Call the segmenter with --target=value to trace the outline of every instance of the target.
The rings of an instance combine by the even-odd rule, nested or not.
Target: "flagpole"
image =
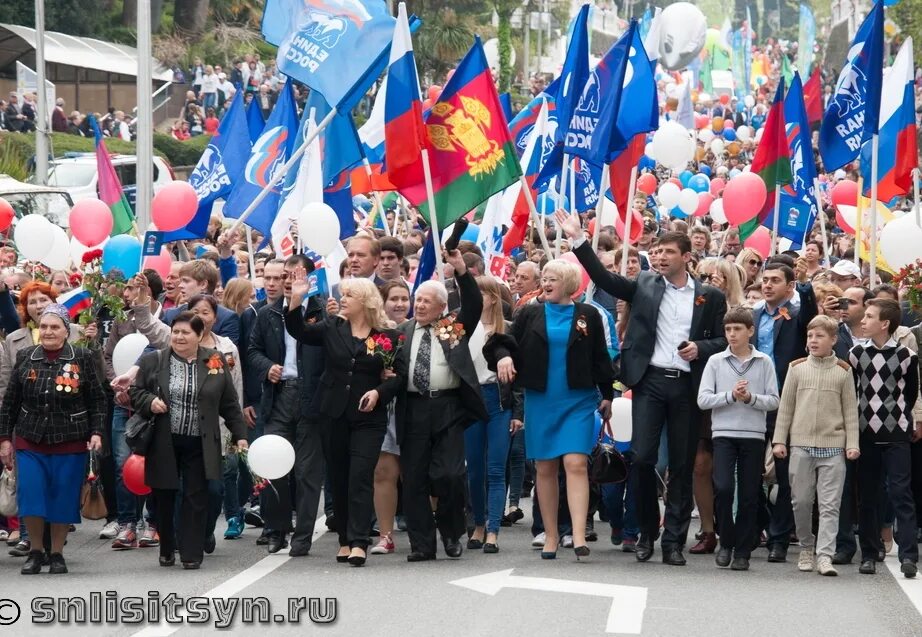
[[[570,155],[565,153],[563,156],[563,160],[558,187],[557,209],[562,209],[563,200],[565,196],[566,189],[568,182],[568,170],[570,167]],[[561,253],[562,229],[555,221],[556,230],[555,247],[556,255],[559,259]]]
[[[429,224],[432,231],[436,268],[438,275],[438,280],[444,284],[444,270],[441,252],[441,235],[439,230],[434,195],[431,173],[431,169],[429,161],[428,149],[424,147],[421,152],[425,183],[429,208]]]
[[[914,203],[913,208],[916,225],[922,227],[922,223],[920,223],[920,205],[919,196],[920,192],[919,183],[919,169],[915,168],[912,172],[913,187],[914,195]]]
[[[604,205],[604,192],[608,189],[610,177],[609,172],[609,164],[604,164],[600,182],[600,193],[597,202],[595,213],[595,231],[592,237],[592,249],[595,254],[598,248],[599,238],[602,229],[601,216]],[[586,291],[586,302],[591,302],[593,298],[596,287],[594,282],[590,281]]]
[[[255,269],[255,259],[253,242],[251,232],[251,228],[247,227],[245,229],[250,275],[252,281],[254,281],[254,289],[255,287],[255,282],[256,278]]]
[[[267,185],[263,188],[235,222],[229,230],[237,231],[246,220],[268,195],[282,180],[303,155],[314,140],[332,121],[338,113],[338,107],[333,107],[316,128],[306,136],[303,142],[286,162],[273,176]]]
[[[625,213],[624,234],[624,239],[622,243],[622,257],[620,267],[620,273],[622,277],[627,277],[627,267],[629,259],[629,254],[631,231],[631,224],[633,216],[632,203],[636,187],[637,173],[637,166],[635,165],[632,169],[630,178],[628,196]]]
[[[371,193],[375,211],[382,215],[382,220],[387,236],[393,236],[390,226],[388,224],[379,193],[372,187],[372,179],[373,175],[370,164],[366,157],[363,156],[362,161],[365,173],[369,180],[370,192]]]
[[[531,190],[524,176],[519,178],[530,210],[530,215],[532,219],[532,223],[538,233],[542,247],[549,259],[553,255],[547,239],[545,226],[542,222],[539,229],[539,218]]]
[[[870,280],[869,284],[872,288],[877,283],[877,212],[878,190],[878,174],[879,134],[876,133],[872,135],[871,180],[871,216],[869,244],[870,253],[869,257],[870,271]],[[862,195],[859,191],[859,197]]]
[[[861,237],[863,230],[863,219],[864,215],[863,200],[863,180],[859,176],[858,185],[858,191],[856,211],[855,240],[855,264],[861,269]]]
[[[772,228],[772,235],[770,238],[770,246],[769,259],[775,255],[778,234],[779,230],[780,212],[781,184],[775,184],[775,191],[774,214]]]
[[[821,204],[819,181],[817,177],[814,177],[814,182],[815,202],[818,210],[817,217],[820,221],[822,244],[823,242],[824,267],[829,267],[830,263],[830,258],[826,224],[826,215]]]

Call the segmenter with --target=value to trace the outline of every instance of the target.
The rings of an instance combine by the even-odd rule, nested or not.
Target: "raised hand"
[[[576,239],[582,236],[582,227],[579,216],[575,213],[569,214],[561,208],[555,214],[555,220],[569,239]]]

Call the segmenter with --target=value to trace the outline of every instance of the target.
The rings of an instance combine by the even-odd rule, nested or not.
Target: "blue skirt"
[[[81,522],[80,507],[80,494],[85,477],[86,463],[86,452],[66,454],[46,454],[25,450],[17,450],[16,454],[17,474],[17,501],[20,517],[40,517],[49,523],[66,524],[76,524]]]

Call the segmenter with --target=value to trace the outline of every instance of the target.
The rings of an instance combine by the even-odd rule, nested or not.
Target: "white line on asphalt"
[[[895,549],[888,555],[884,562],[896,581],[898,585],[904,592],[919,614],[922,615],[922,580],[918,576],[912,579],[908,579],[904,577],[900,570],[900,564]]]
[[[570,593],[609,598],[612,602],[607,620],[606,633],[640,634],[647,600],[647,588],[641,587],[538,577],[512,576],[514,568],[451,581],[451,584],[493,596],[504,588],[514,588],[563,593]]]
[[[290,549],[283,549],[276,554],[268,556],[216,587],[198,597],[217,599],[232,597],[274,571],[293,558],[288,555]],[[164,619],[160,624],[147,627],[133,634],[133,637],[167,637],[184,627],[184,623],[168,624]],[[316,522],[312,536],[312,543],[326,532],[326,516],[322,515]],[[177,613],[181,618],[185,613],[181,611]]]

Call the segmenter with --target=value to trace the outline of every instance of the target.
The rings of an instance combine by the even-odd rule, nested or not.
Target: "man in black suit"
[[[796,271],[784,263],[772,262],[766,265],[762,277],[762,291],[764,300],[758,303],[753,310],[755,329],[751,342],[758,350],[772,358],[778,379],[778,387],[782,389],[790,363],[806,355],[807,324],[818,314],[816,299],[812,286],[807,280],[807,265],[803,257],[796,261]],[[788,458],[774,460],[778,489],[767,530],[768,538],[769,562],[784,562],[794,525],[790,485],[788,478]],[[767,413],[767,441],[772,439],[777,411]],[[799,295],[800,304],[792,303],[795,292]]]
[[[557,219],[572,242],[573,251],[598,288],[632,304],[621,352],[621,382],[633,389],[632,432],[631,446],[636,458],[631,468],[637,480],[637,504],[641,536],[637,543],[635,555],[638,561],[648,561],[652,555],[660,521],[655,470],[662,428],[665,422],[669,451],[669,474],[662,549],[664,564],[685,565],[683,552],[693,508],[692,477],[700,420],[696,399],[703,369],[709,356],[727,347],[722,324],[726,308],[725,297],[718,289],[703,285],[687,273],[687,266],[691,258],[690,238],[684,233],[670,232],[660,238],[654,264],[656,271],[641,272],[634,281],[606,270],[585,239],[578,216],[557,212]]]
[[[370,235],[361,234],[350,238],[346,245],[347,257],[345,275],[350,278],[366,278],[371,280],[379,287],[385,283],[385,279],[378,276],[377,271],[381,255],[381,246],[378,240]],[[332,295],[338,302],[340,298],[339,283],[332,288]]]
[[[397,373],[407,378],[406,386],[398,396],[396,414],[397,439],[401,447],[400,459],[403,475],[403,504],[411,546],[410,562],[433,560],[436,555],[436,526],[441,535],[446,554],[453,558],[460,557],[462,550],[460,539],[466,528],[465,513],[465,474],[464,429],[477,420],[486,420],[487,415],[468,345],[469,339],[481,316],[483,301],[475,280],[467,271],[461,253],[457,250],[447,253],[446,260],[453,268],[461,297],[461,309],[457,316],[444,316],[449,298],[445,286],[437,281],[426,281],[415,291],[414,318],[399,328],[406,338],[397,362]],[[438,499],[435,519],[432,514],[430,496]]]
[[[6,124],[9,130],[16,132],[27,132],[31,129],[27,128],[28,122],[26,115],[22,112],[22,108],[19,102],[19,98],[17,92],[11,92],[9,98],[9,102],[5,108]]]
[[[291,517],[293,508],[296,513],[296,523],[293,530],[291,556],[305,556],[310,551],[323,480],[323,461],[318,401],[313,400],[320,389],[320,380],[324,367],[323,347],[301,345],[286,332],[284,318],[291,295],[290,273],[303,266],[308,272],[313,271],[313,263],[302,255],[295,255],[284,263],[285,280],[284,295],[259,310],[249,343],[248,364],[253,373],[262,379],[262,396],[259,410],[264,433],[284,436],[295,448],[295,465],[290,475],[272,482],[274,489],[266,489],[262,495],[261,513],[268,530],[268,552],[275,553],[288,545],[287,534],[292,531]],[[264,276],[274,276],[278,263],[267,264]],[[294,480],[296,501],[292,504],[289,480]],[[308,312],[308,320],[318,317],[316,313]]]

